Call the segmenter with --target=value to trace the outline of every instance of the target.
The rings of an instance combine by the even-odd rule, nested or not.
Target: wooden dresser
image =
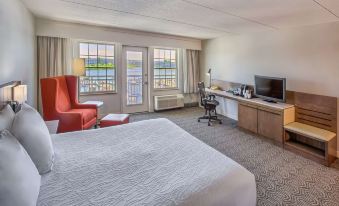
[[[269,103],[257,98],[253,99],[240,100],[238,106],[238,126],[244,129],[248,130],[252,132],[271,139],[275,141],[280,144],[283,144],[284,125],[288,124],[294,121],[295,117],[295,108],[293,105],[281,103]]]
[[[242,128],[265,137],[275,140],[277,143],[282,144],[284,131],[283,130],[284,125],[291,123],[295,120],[295,109],[294,105],[290,104],[282,103],[270,103],[263,100],[259,98],[248,99],[228,93],[224,91],[218,90],[214,90],[206,89],[206,93],[207,92],[214,94],[221,97],[234,100],[238,102],[238,126]]]

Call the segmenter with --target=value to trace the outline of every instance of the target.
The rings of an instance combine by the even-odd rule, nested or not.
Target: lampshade
[[[85,73],[85,59],[83,58],[77,58],[73,60],[73,74],[77,76],[83,76],[87,75]]]
[[[13,88],[13,100],[19,102],[17,103],[21,104],[27,101],[27,85],[18,85]]]

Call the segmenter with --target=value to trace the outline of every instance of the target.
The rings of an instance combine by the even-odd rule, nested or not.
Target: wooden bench
[[[337,136],[337,98],[301,93],[296,92],[294,98],[296,110],[295,121],[284,126],[284,148],[304,156],[305,157],[311,159],[327,166],[329,166],[336,160]]]

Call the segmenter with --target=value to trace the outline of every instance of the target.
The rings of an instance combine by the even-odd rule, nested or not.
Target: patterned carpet
[[[194,136],[242,165],[255,175],[257,184],[257,205],[286,205],[305,206],[316,205],[339,206],[339,169],[331,168],[326,167],[297,155],[272,144],[269,140],[251,134],[237,128],[235,121],[225,118],[222,125],[216,124],[208,128],[207,123],[198,123],[196,118],[203,114],[203,110],[196,107],[155,113],[149,113],[132,115],[131,121],[136,121],[164,117],[169,119]],[[339,161],[332,166],[338,168]]]

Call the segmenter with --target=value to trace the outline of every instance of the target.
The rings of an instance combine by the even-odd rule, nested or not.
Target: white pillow
[[[0,131],[1,131],[5,129],[11,130],[10,129],[12,125],[13,119],[14,121],[15,114],[11,107],[7,104],[2,110],[0,113]]]
[[[40,115],[35,109],[26,104],[23,104],[22,108],[15,116],[11,130],[13,135],[17,138],[22,145],[30,156],[37,168],[40,174],[44,174],[51,171],[53,165],[54,159],[54,152],[50,135],[47,127]]]
[[[0,206],[35,206],[37,202],[38,197],[40,188],[40,184],[41,178],[34,164],[29,156],[25,150],[20,144],[16,138],[7,130],[3,130],[0,134]]]

